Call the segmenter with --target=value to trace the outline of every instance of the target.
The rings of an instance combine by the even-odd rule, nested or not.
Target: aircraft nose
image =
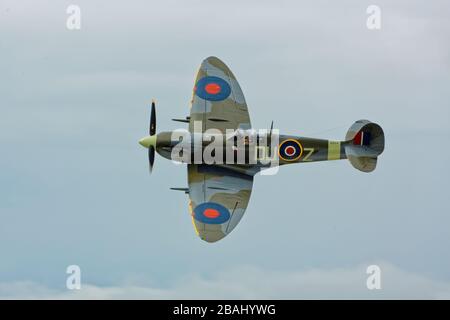
[[[155,147],[156,143],[156,135],[151,135],[153,136],[147,136],[139,140],[139,145],[140,143],[143,147],[148,148],[151,146]]]

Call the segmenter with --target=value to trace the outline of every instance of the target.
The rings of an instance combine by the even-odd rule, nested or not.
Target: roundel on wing
[[[278,150],[280,158],[286,161],[294,161],[300,158],[303,152],[303,148],[300,143],[296,140],[292,139],[287,139],[280,144]]]
[[[227,222],[230,218],[230,214],[228,209],[222,205],[218,203],[212,202],[206,202],[198,205],[193,211],[193,215],[196,220],[203,223],[208,224],[221,224]]]
[[[223,79],[218,77],[212,76],[206,76],[198,80],[194,88],[195,94],[199,97],[206,100],[211,101],[218,101],[225,100],[229,96],[231,92],[231,88],[229,84]]]

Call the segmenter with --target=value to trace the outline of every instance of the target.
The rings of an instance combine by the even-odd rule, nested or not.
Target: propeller
[[[151,136],[155,135],[156,131],[156,117],[155,106],[155,102],[153,99],[151,106],[151,111],[149,129],[149,136]],[[151,144],[148,149],[149,170],[150,174],[151,173],[153,168],[155,155],[155,147]]]
[[[153,169],[154,160],[155,156],[155,150],[153,146],[150,146],[148,150],[149,167],[149,172],[151,173]]]
[[[155,102],[156,101],[152,100],[151,109],[150,123],[149,128],[149,135],[151,136],[155,134],[156,132],[156,119],[155,106]]]

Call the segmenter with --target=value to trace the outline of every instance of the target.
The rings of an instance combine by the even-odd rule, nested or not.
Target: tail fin
[[[377,162],[377,157],[383,152],[385,144],[384,132],[380,126],[367,120],[358,120],[351,126],[346,135],[344,148],[346,155],[353,167],[364,172],[370,172],[375,169]]]

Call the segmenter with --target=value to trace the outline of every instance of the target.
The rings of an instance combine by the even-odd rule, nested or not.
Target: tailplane
[[[351,126],[346,135],[344,148],[346,155],[352,166],[361,171],[366,172],[372,172],[376,167],[377,161],[377,157],[383,152],[385,144],[384,132],[380,126],[367,120],[358,120]]]

